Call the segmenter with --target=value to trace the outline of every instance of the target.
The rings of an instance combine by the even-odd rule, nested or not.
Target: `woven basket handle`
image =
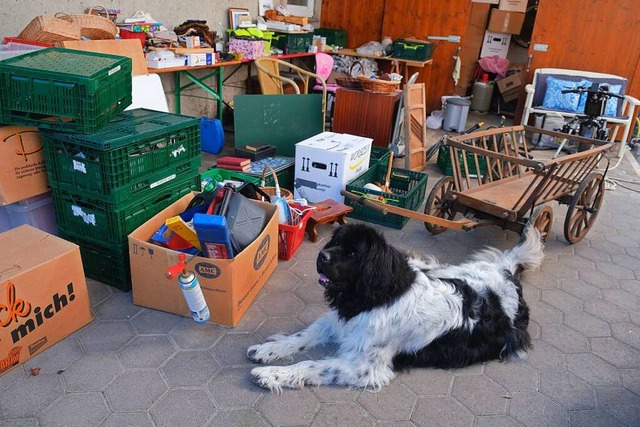
[[[360,67],[359,71],[359,75],[364,75],[364,68],[361,62],[356,60],[351,65],[349,69],[349,76],[352,77],[358,77],[353,75],[353,70],[356,65],[357,65]]]
[[[88,8],[86,13],[91,15],[91,11],[94,10],[100,10],[100,9],[104,10],[107,16],[107,19],[111,18],[110,17],[109,11],[105,6],[101,5],[93,5],[95,6],[91,6]]]
[[[65,20],[71,23],[73,23],[74,22],[73,18],[69,15],[63,12],[58,12],[53,16],[57,19]]]
[[[279,185],[279,183],[277,175],[275,171],[271,166],[268,165],[263,168],[262,175],[261,186],[265,188],[265,183],[266,173],[268,169],[271,173],[273,177],[275,185],[275,196],[277,197],[281,197],[281,193]]]

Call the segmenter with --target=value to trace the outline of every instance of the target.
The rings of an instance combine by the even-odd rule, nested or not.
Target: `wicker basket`
[[[51,43],[70,40],[80,40],[80,29],[72,16],[62,13],[58,13],[52,16],[50,15],[42,15],[35,18],[23,29],[18,38],[24,40]]]
[[[283,197],[287,200],[293,200],[293,194],[288,190],[284,188],[280,188],[278,179],[277,175],[275,171],[272,167],[267,165],[264,168],[262,172],[261,184],[260,189],[264,191],[269,196]],[[268,170],[272,175],[275,185],[274,187],[265,187],[266,174]]]
[[[93,14],[89,11],[88,13],[75,15],[71,15],[79,28],[81,36],[93,40],[114,39],[118,31],[115,23],[110,19],[97,15]],[[104,7],[100,6],[105,10],[108,15],[108,10]]]
[[[399,81],[390,81],[378,79],[373,79],[362,75],[357,77],[361,84],[364,91],[373,93],[386,94],[390,94],[399,89],[400,83]]]

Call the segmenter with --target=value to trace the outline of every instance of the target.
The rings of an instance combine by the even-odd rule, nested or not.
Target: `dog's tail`
[[[513,248],[504,252],[504,257],[507,264],[507,268],[514,274],[522,270],[527,270],[534,269],[540,266],[544,257],[544,244],[540,232],[534,227],[529,227],[526,233],[525,240]]]

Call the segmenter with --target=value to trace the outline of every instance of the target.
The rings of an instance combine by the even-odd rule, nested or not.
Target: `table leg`
[[[218,119],[222,120],[223,98],[223,69],[221,66],[219,69],[217,83],[218,94],[217,105]]]
[[[181,93],[181,71],[176,71],[174,77],[174,90],[175,106],[175,110],[176,114],[180,114],[181,110],[181,103],[180,99]]]

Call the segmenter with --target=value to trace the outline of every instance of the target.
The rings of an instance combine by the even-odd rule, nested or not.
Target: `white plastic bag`
[[[384,51],[384,47],[380,42],[374,41],[370,41],[361,46],[356,49],[357,53],[365,55],[382,55]]]
[[[441,110],[434,110],[427,118],[426,126],[430,129],[436,130],[441,128],[442,127],[443,119],[443,111]]]

